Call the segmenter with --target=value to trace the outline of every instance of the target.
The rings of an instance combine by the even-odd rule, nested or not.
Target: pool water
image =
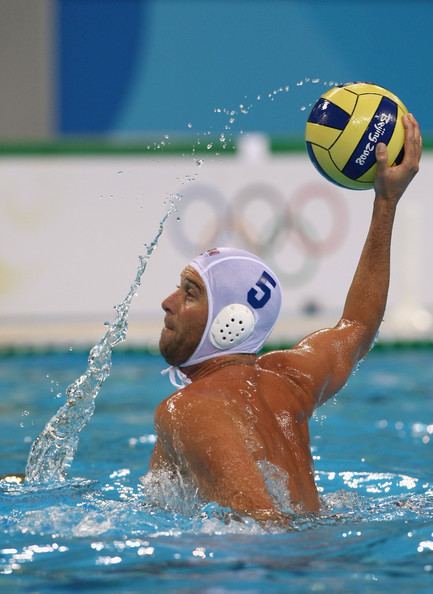
[[[198,501],[191,486],[171,483],[164,478],[141,486],[139,479],[146,471],[154,442],[153,411],[158,402],[170,392],[170,383],[159,374],[164,362],[157,356],[134,352],[114,352],[112,374],[97,399],[95,414],[81,435],[79,447],[66,484],[46,488],[0,484],[0,584],[6,593],[92,591],[127,593],[156,592],[334,592],[433,592],[433,350],[373,351],[338,397],[319,409],[311,423],[311,443],[324,510],[318,517],[297,517],[292,530],[261,526],[210,503]],[[31,443],[65,399],[60,393],[86,368],[87,353],[65,352],[61,353],[3,356],[0,360],[0,442],[2,449],[0,473],[23,472]]]

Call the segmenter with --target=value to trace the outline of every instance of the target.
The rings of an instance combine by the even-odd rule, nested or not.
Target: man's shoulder
[[[314,366],[315,362],[313,358],[308,357],[309,353],[307,348],[296,346],[292,348],[284,350],[275,350],[260,356],[257,361],[259,367],[265,370],[272,371],[283,376],[287,376],[295,378],[299,376],[301,371],[305,372],[305,368]]]
[[[296,348],[284,350],[278,350],[267,353],[259,357],[257,364],[260,368],[270,372],[278,376],[283,383],[285,383],[289,390],[291,395],[296,397],[297,404],[302,403],[302,406],[308,408],[309,414],[313,411],[310,374],[313,362],[306,366],[304,361],[305,355],[302,349]]]
[[[158,406],[155,416],[155,423],[158,433],[177,437],[182,443],[207,442],[209,438],[215,439],[224,435],[228,427],[233,425],[237,416],[227,402],[224,397],[217,397],[214,392],[203,393],[201,388],[190,384],[190,385],[172,394]]]
[[[215,389],[211,390],[200,381],[195,381],[173,393],[160,403],[157,408],[157,416],[165,415],[171,417],[183,417],[198,413],[201,411],[205,412],[212,408],[224,406],[224,396],[219,386],[214,386]]]
[[[294,351],[291,348],[286,350],[277,350],[266,353],[258,357],[257,362],[258,367],[265,370],[283,373],[286,371],[292,360]]]

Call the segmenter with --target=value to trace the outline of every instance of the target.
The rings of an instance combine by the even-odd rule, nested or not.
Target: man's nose
[[[161,306],[164,312],[173,313],[174,313],[176,297],[178,290],[174,292],[162,301]]]

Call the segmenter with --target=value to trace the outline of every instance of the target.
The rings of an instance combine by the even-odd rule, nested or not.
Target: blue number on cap
[[[256,286],[261,290],[261,295],[256,288],[252,288],[248,291],[247,298],[248,303],[255,309],[259,309],[265,306],[268,302],[271,297],[272,288],[276,288],[276,282],[268,272],[263,271],[262,275],[256,283]]]

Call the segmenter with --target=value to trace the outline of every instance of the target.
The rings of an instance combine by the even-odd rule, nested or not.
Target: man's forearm
[[[366,334],[365,339],[367,348],[376,335],[383,318],[387,300],[390,275],[390,259],[392,231],[396,209],[396,205],[387,201],[380,196],[376,196],[374,204],[372,219],[366,241],[352,282],[346,300],[343,313],[343,319],[356,322],[363,326]]]
[[[418,171],[422,148],[422,140],[418,124],[413,116],[410,114],[403,117],[405,131],[404,157],[401,165],[389,167],[387,163],[387,147],[382,143],[378,144],[376,150],[377,171],[375,181],[376,198],[374,202],[373,215],[368,235],[346,301],[343,313],[343,319],[359,324],[362,329],[363,335],[360,341],[360,357],[367,351],[375,337],[382,321],[385,309],[389,287],[391,239],[394,220],[397,204],[413,177]]]

